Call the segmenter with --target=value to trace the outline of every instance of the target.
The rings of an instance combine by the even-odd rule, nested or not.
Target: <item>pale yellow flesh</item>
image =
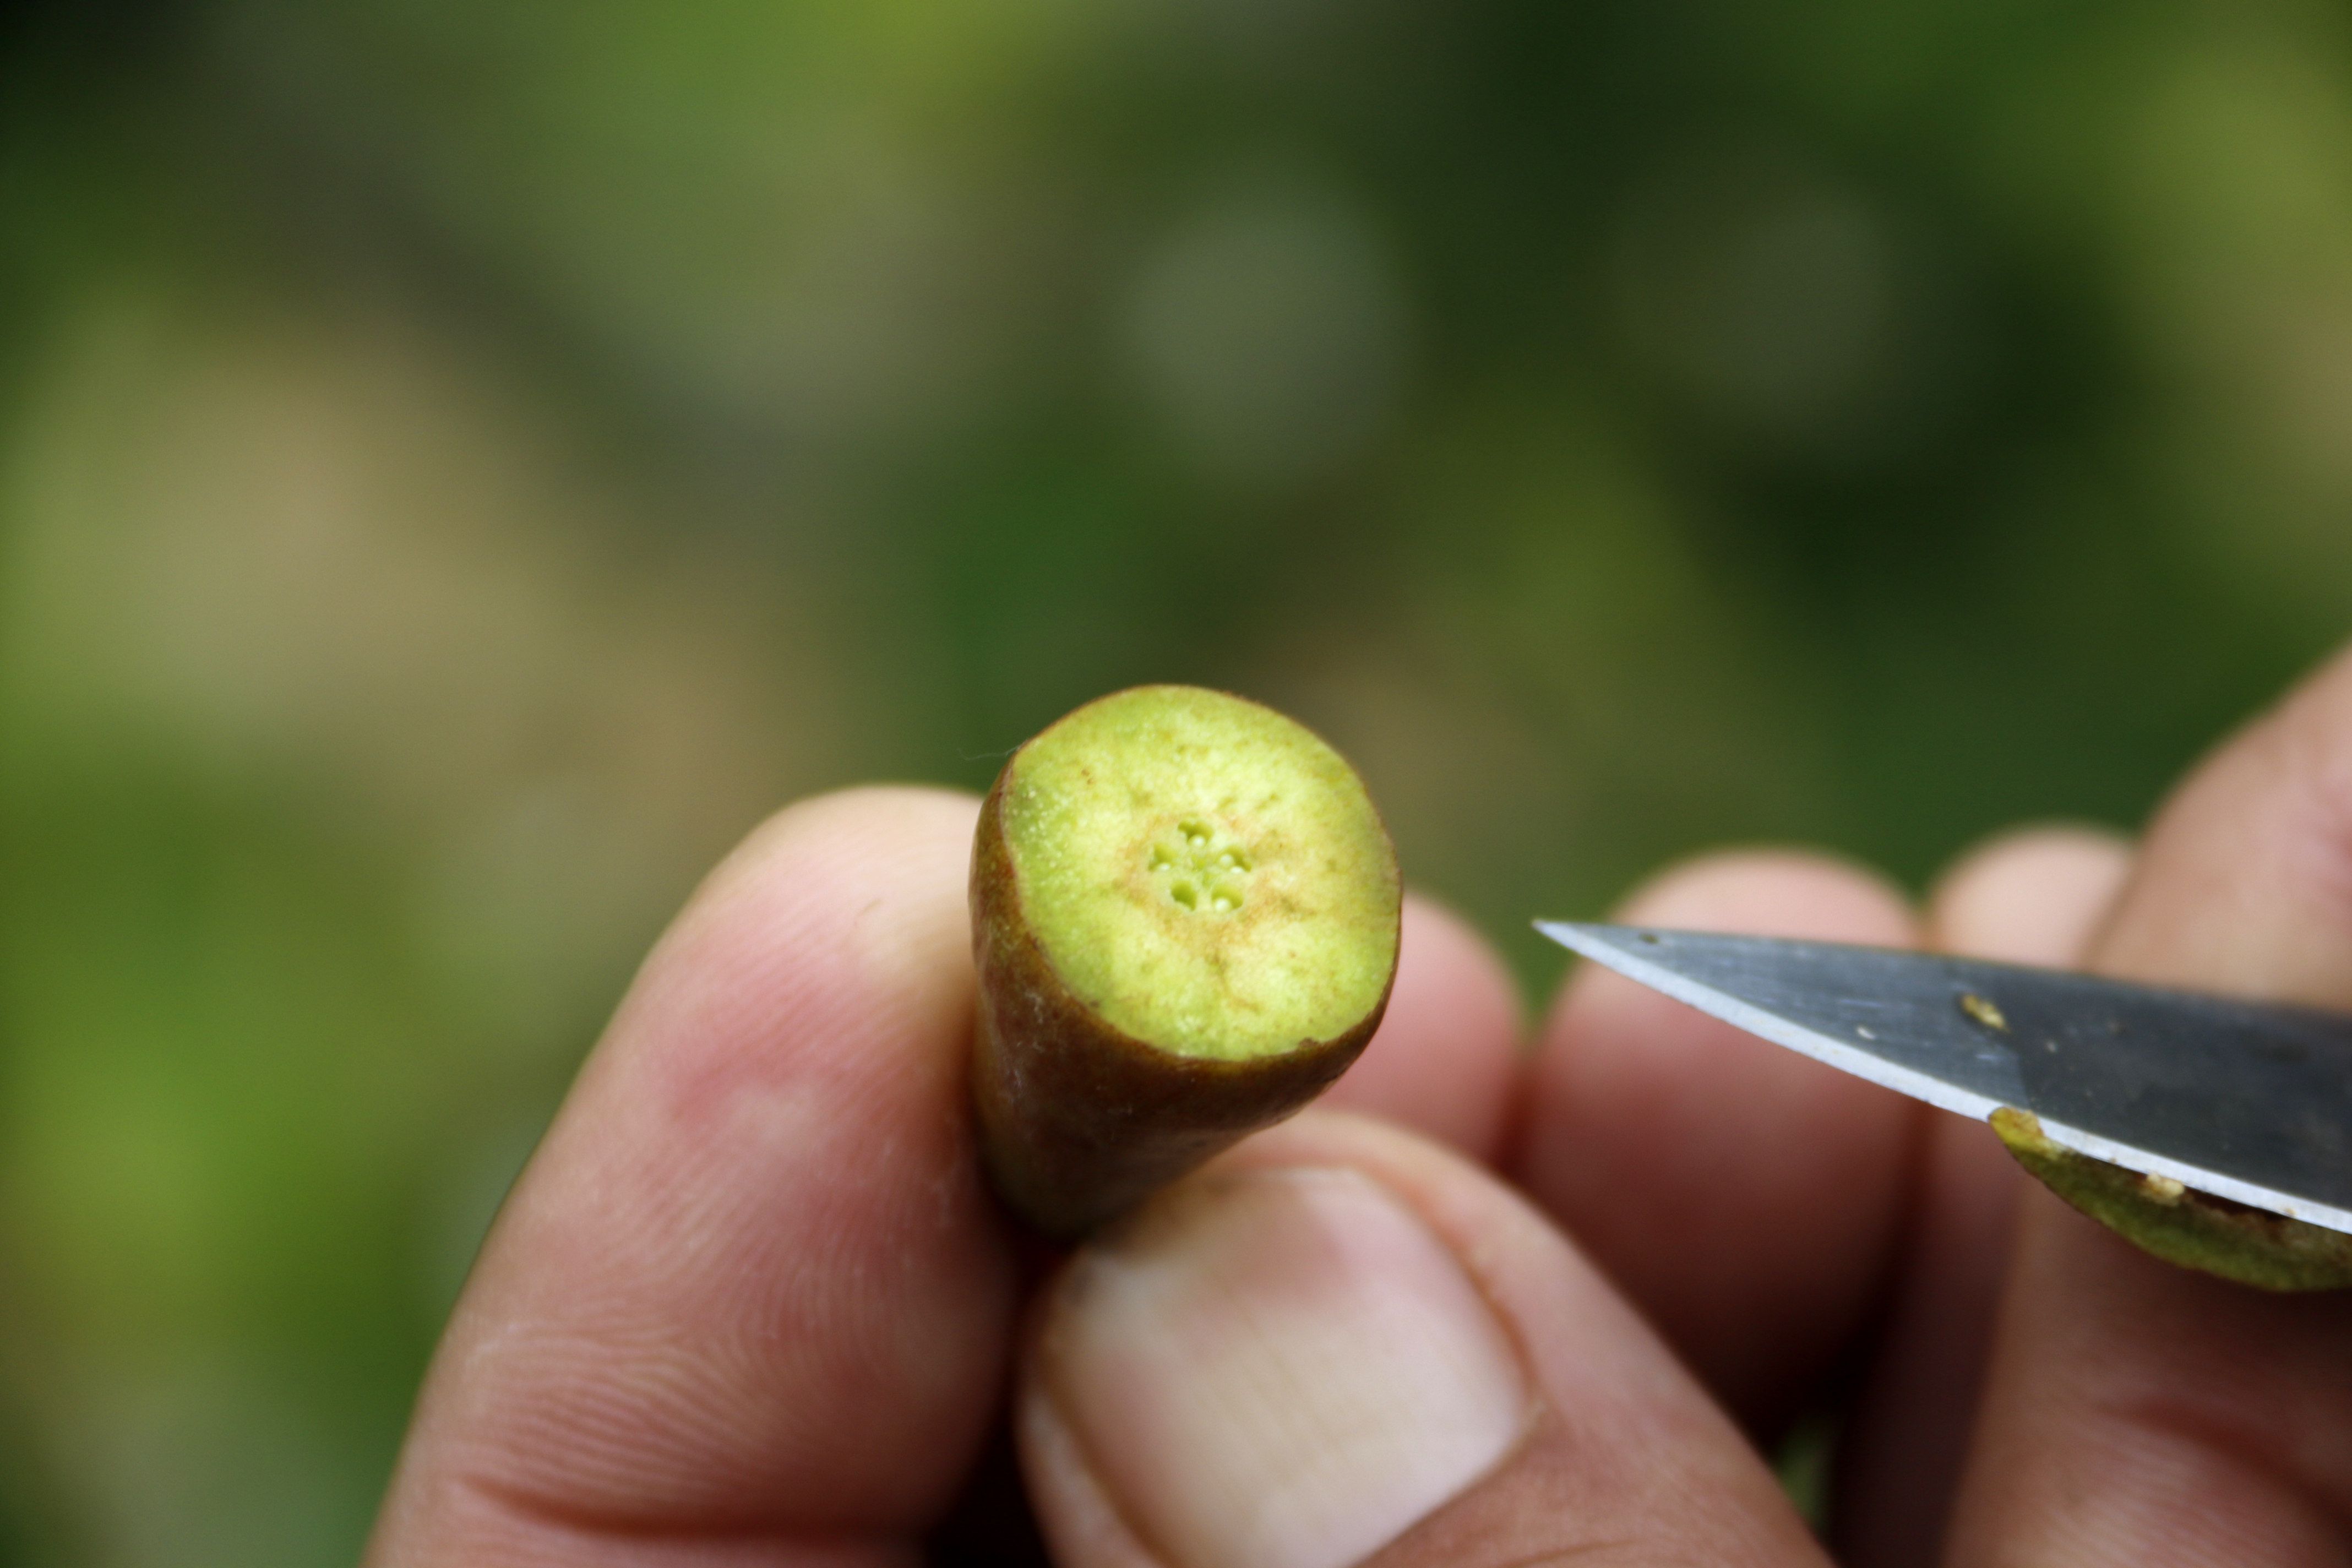
[[[1262,706],[1199,688],[1153,687],[1122,692],[1080,709],[1032,741],[1015,758],[1003,796],[1004,829],[1024,916],[1064,984],[1120,1031],[1176,1055],[1234,1060],[1256,1058],[1339,1036],[1360,1022],[1384,994],[1395,962],[1400,891],[1391,845],[1362,784],[1343,759],[1307,729]]]

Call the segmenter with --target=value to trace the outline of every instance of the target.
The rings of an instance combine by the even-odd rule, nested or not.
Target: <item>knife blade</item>
[[[2032,1112],[2052,1142],[2100,1160],[2340,1232],[2352,1233],[2352,1018],[2322,1010],[2209,995],[2056,970],[1828,942],[1540,921],[1536,929],[1570,950],[1752,1034],[1953,1112],[1980,1120],[2004,1105]]]

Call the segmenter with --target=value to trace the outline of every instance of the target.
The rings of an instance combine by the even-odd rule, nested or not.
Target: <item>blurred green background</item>
[[[1536,995],[1560,968],[1525,931],[1533,914],[1594,914],[1653,864],[1724,839],[1811,839],[1919,881],[1975,837],[2021,816],[2136,822],[2194,753],[2343,634],[2352,578],[2352,25],[2330,5],[1678,0],[61,0],[0,5],[0,1563],[256,1568],[347,1561],[358,1549],[427,1351],[487,1218],[646,946],[705,867],[780,802],[873,776],[982,785],[1008,746],[1086,697],[1144,679],[1207,681],[1286,707],[1356,757],[1388,810],[1410,874],[1493,931]]]

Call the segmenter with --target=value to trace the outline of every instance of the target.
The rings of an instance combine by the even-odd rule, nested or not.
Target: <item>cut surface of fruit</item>
[[[2021,1165],[2067,1202],[2158,1258],[2273,1292],[2352,1289],[2352,1237],[2195,1191],[2168,1178],[2142,1175],[2062,1147],[2048,1138],[2036,1116],[2015,1108],[2001,1108],[1989,1119],[1996,1133]]]
[[[1311,731],[1267,708],[1221,693],[1184,687],[1147,687],[1116,694],[1081,709],[1039,735],[1015,756],[1002,784],[1003,832],[1022,918],[1072,995],[1134,1040],[1178,1056],[1231,1061],[1252,1060],[1345,1035],[1381,1004],[1395,963],[1401,894],[1392,848],[1369,796],[1346,761]]]

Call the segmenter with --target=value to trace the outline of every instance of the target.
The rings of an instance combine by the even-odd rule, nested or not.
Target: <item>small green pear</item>
[[[2036,1117],[2015,1108],[2001,1108],[1989,1118],[1995,1132],[2021,1165],[2065,1201],[2160,1259],[2274,1292],[2352,1289],[2352,1237],[2188,1188],[2175,1180],[2139,1173],[2066,1149],[2049,1140]]]
[[[1035,1229],[1060,1239],[1085,1235],[1248,1132],[1289,1114],[1336,1079],[1373,1035],[1394,980],[1402,895],[1392,844],[1360,778],[1336,751],[1303,726],[1257,703],[1205,689],[1155,685],[1121,691],[1077,709],[1016,751],[984,800],[975,837],[970,897],[980,996],[972,1081],[983,1160],[1001,1197]]]

